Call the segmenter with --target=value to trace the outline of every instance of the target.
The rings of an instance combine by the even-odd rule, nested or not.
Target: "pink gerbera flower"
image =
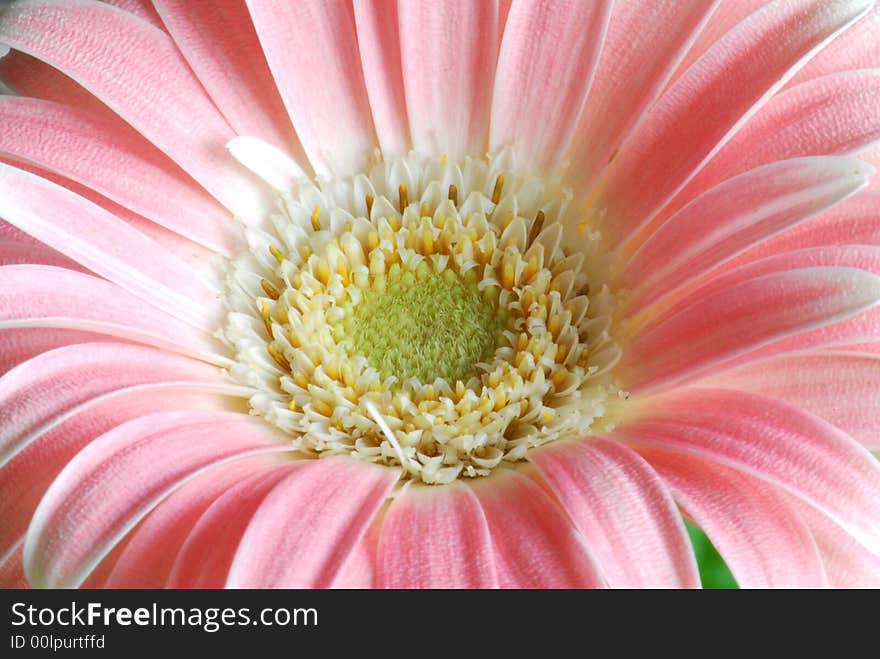
[[[0,75],[11,93],[0,97],[0,478],[0,579],[5,586],[202,587],[694,587],[700,583],[684,518],[706,531],[741,586],[877,586],[880,578],[880,404],[880,194],[873,164],[880,162],[880,33],[880,13],[869,0],[629,1],[353,1],[20,0],[0,14]]]

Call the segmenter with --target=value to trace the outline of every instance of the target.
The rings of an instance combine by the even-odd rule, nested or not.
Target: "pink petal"
[[[583,2],[579,0],[518,0],[512,3],[507,17],[499,54],[491,112],[490,151],[496,151],[507,145],[516,145],[518,158],[532,167],[543,168],[555,164],[570,141],[582,112],[601,50],[610,15],[611,1]],[[540,116],[542,130],[535,130],[535,121]]]
[[[312,588],[329,586],[354,547],[359,542],[398,479],[398,471],[380,466],[360,464],[345,455],[314,461],[297,470],[278,484],[258,507],[242,539],[229,572],[227,586],[249,588]]]
[[[586,542],[555,502],[529,477],[512,470],[502,470],[490,478],[475,480],[471,486],[478,497],[487,520],[494,550],[494,560],[500,586],[511,588],[600,588],[605,586],[605,579],[586,546]]]
[[[665,0],[647,3],[637,2],[618,2],[614,6],[596,74],[584,112],[579,124],[573,150],[576,155],[570,171],[587,187],[611,159],[616,150],[640,121],[661,92],[675,68],[718,5],[718,0],[684,3]]]
[[[614,218],[614,234],[623,239],[646,224],[661,207],[677,192],[756,110],[768,98],[779,89],[814,52],[866,12],[872,0],[849,0],[831,5],[824,0],[810,0],[797,3],[775,3],[752,15],[713,46],[663,94],[639,129],[623,147],[608,171],[608,178],[595,205],[606,210],[607,216]],[[737,71],[737,84],[730,84],[730,71]]]
[[[72,179],[141,215],[198,243],[227,255],[236,254],[242,241],[237,227],[228,213],[160,152],[125,124],[70,107],[35,99],[4,96],[0,98],[0,119],[6,127],[0,138],[0,150]]]
[[[0,467],[0,515],[5,522],[0,527],[0,553],[22,540],[35,510],[50,484],[72,458],[85,446],[95,438],[123,423],[142,416],[171,409],[214,410],[235,409],[231,397],[243,395],[230,385],[214,385],[185,383],[139,385],[106,394],[77,406],[27,438],[18,452]]]
[[[811,507],[791,498],[792,504],[808,527],[818,547],[829,584],[832,588],[880,588],[880,555],[871,552],[855,541],[834,522]]]
[[[300,0],[295,3],[281,3],[268,0],[247,0],[247,5],[271,71],[285,106],[305,151],[316,173],[321,176],[352,174],[366,163],[376,145],[359,55],[352,10],[348,3],[328,3],[317,0]],[[295,53],[295,64],[290,58]]]
[[[880,301],[880,277],[855,268],[833,267],[816,267],[791,270],[757,277],[723,288],[713,295],[701,298],[641,333],[625,351],[620,367],[629,387],[644,391],[672,384],[707,371],[720,363],[747,353],[779,339],[843,320],[875,305]]]
[[[129,533],[118,541],[114,546],[100,562],[88,575],[85,579],[79,586],[80,589],[104,589],[108,579],[119,558],[126,548],[132,534]]]
[[[279,466],[278,457],[274,455],[260,455],[229,462],[210,469],[185,483],[157,506],[139,525],[131,534],[131,538],[109,576],[106,588],[161,588],[165,586],[178,555],[196,524],[211,504],[232,488],[256,474],[260,474]]]
[[[0,341],[4,347],[0,354],[0,375],[4,374],[21,363],[46,351],[65,345],[95,341],[109,340],[108,336],[90,332],[72,330],[43,328],[7,329],[0,329]]]
[[[849,71],[813,80],[789,89],[775,96],[738,132],[686,186],[663,212],[666,217],[712,186],[739,173],[774,161],[803,156],[836,155],[854,155],[880,139],[880,69],[861,71]]]
[[[761,480],[716,463],[681,453],[649,449],[642,453],[668,484],[676,500],[710,538],[742,588],[814,588],[828,586],[818,550],[809,530],[789,506],[780,492]]]
[[[832,206],[865,186],[873,171],[871,167],[855,159],[820,156],[772,163],[738,176],[707,191],[666,221],[629,259],[621,281],[621,286],[635,290],[628,303],[631,309],[638,309],[726,262],[753,245]]]
[[[152,345],[216,363],[224,360],[216,354],[218,349],[214,339],[190,326],[139,300],[114,284],[90,275],[50,266],[30,265],[17,265],[0,267],[0,329],[46,328],[69,329],[106,334]]]
[[[378,585],[387,588],[490,588],[498,585],[492,544],[486,519],[479,502],[470,487],[458,482],[438,488],[413,486],[397,495],[386,514],[379,541],[378,556]]]
[[[251,180],[243,177],[225,155],[224,146],[233,136],[231,129],[204,93],[203,88],[182,59],[173,41],[164,31],[130,14],[97,2],[64,3],[57,0],[35,0],[27,3],[17,3],[6,9],[0,28],[0,41],[40,59],[64,72],[97,96],[182,167],[230,210],[247,218],[258,218],[262,213],[261,193]]]
[[[495,3],[464,0],[449,0],[442,2],[403,2],[398,4],[402,65],[406,104],[413,146],[420,153],[434,155],[446,154],[454,161],[468,154],[481,155],[486,151],[490,105],[497,53],[497,8]]]
[[[382,523],[384,520],[382,511],[380,511],[362,537],[352,548],[348,558],[342,566],[331,584],[331,588],[352,589],[377,588],[377,568],[378,546]]]
[[[149,347],[117,343],[102,342],[73,345],[56,349],[27,361],[0,378],[0,463],[11,457],[31,433],[35,432],[57,417],[88,400],[117,389],[138,384],[179,381],[221,383],[225,380],[220,370],[213,366]]]
[[[0,219],[0,240],[6,242],[19,243],[35,247],[42,247],[48,249],[45,245],[4,220]]]
[[[791,86],[832,73],[864,68],[877,68],[880,62],[880,6],[875,5],[864,18],[859,21],[810,61],[790,82]]]
[[[25,571],[31,583],[38,586],[77,586],[124,535],[157,504],[187,479],[212,465],[252,453],[289,450],[289,445],[279,440],[278,434],[263,421],[239,413],[199,412],[188,411],[161,413],[139,418],[117,427],[97,439],[70,461],[46,493],[35,513],[26,537],[24,553]]]
[[[218,286],[223,285],[218,266],[224,261],[214,252],[133,212],[85,186],[49,170],[32,165],[29,161],[4,155],[0,151],[0,163],[5,163],[23,171],[28,172],[72,192],[95,205],[100,207],[157,243],[187,265],[193,274],[213,282]],[[44,244],[28,234],[19,232],[25,239],[39,245]]]
[[[876,222],[877,210],[880,205],[880,192],[862,191],[814,219],[792,228],[760,245],[756,245],[730,263],[727,267],[732,267],[785,252],[820,246],[845,244],[860,245],[880,245],[880,222]]]
[[[645,408],[641,419],[617,428],[617,436],[633,445],[678,452],[714,461],[763,480],[787,491],[829,516],[857,540],[873,551],[880,551],[880,465],[869,452],[830,424],[798,409],[764,396],[731,390],[693,388],[656,399]]]
[[[682,301],[667,313],[676,313],[679,307],[712,297],[722,290],[738,287],[743,282],[801,268],[817,268],[830,267],[857,268],[880,276],[880,248],[874,246],[838,245],[832,247],[816,248],[784,253],[742,266],[721,275],[693,293],[688,300]],[[725,364],[727,367],[777,354],[817,347],[840,346],[880,340],[880,307],[872,306],[862,313],[847,318],[836,323],[828,324],[783,338],[753,350]]]
[[[529,458],[536,465],[553,493],[559,500],[587,542],[610,586],[623,588],[700,587],[700,579],[690,542],[680,514],[666,487],[649,466],[634,452],[615,442],[598,438],[558,443],[533,451]]]
[[[229,571],[243,535],[259,506],[276,485],[288,475],[302,468],[305,461],[290,461],[267,471],[263,471],[241,481],[216,499],[201,516],[187,537],[177,556],[166,584],[167,588],[222,588],[226,583]]]
[[[9,555],[0,560],[0,589],[24,589],[28,588],[28,584],[24,574],[22,559],[22,547],[20,543]]]
[[[55,68],[25,53],[13,50],[0,58],[0,79],[19,95],[51,101],[78,108],[109,120],[119,120],[108,107],[78,83]]]
[[[152,4],[149,0],[103,0],[103,1],[118,7],[141,18],[151,23],[157,27],[162,28],[162,22]]]
[[[773,0],[738,0],[734,2],[721,2],[717,8],[712,14],[707,23],[683,59],[678,69],[671,78],[673,82],[688,70],[712,46],[754,13],[771,4]]]
[[[0,240],[0,266],[27,264],[35,264],[48,265],[83,271],[82,267],[56,251],[47,247],[17,242],[4,241]]]
[[[155,0],[154,5],[175,43],[215,104],[236,133],[261,139],[291,154],[304,164],[305,158],[276,89],[244,2],[240,0],[207,3],[182,0]]]
[[[754,362],[710,378],[706,383],[710,386],[747,390],[777,398],[828,421],[854,438],[870,450],[880,450],[880,356],[855,353],[824,352],[820,353],[790,353]]]
[[[216,306],[218,290],[193,275],[189,268],[157,244],[109,213],[65,189],[33,175],[0,163],[0,215],[23,230],[142,299],[186,322],[206,331],[213,331],[216,327],[215,309],[205,310],[203,305]]]
[[[405,154],[410,147],[408,123],[404,93],[397,6],[383,0],[363,0],[353,4],[358,43],[366,88],[379,144],[385,156]]]

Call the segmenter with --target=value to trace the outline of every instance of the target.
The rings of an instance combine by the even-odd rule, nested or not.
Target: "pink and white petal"
[[[749,171],[708,190],[675,214],[647,239],[628,261],[621,279],[621,286],[633,290],[632,300],[628,300],[630,313],[672,292],[677,288],[715,269],[754,245],[831,207],[864,187],[874,170],[870,166],[851,158],[820,156],[775,162]]]
[[[56,173],[36,166],[27,161],[0,153],[0,162],[30,173],[73,192],[80,197],[102,208],[160,245],[186,264],[193,274],[221,286],[223,280],[221,274],[223,270],[224,258],[213,251],[196,243],[145,218],[112,201],[91,189]],[[40,245],[44,244],[28,234],[19,231],[19,235],[28,241]],[[3,222],[0,228],[4,225],[11,226]]]
[[[164,28],[162,21],[157,13],[150,0],[102,0],[105,2],[115,6],[137,16],[142,19],[147,21],[159,28]]]
[[[396,495],[386,513],[379,540],[377,581],[379,586],[385,588],[489,588],[498,586],[493,547],[488,525],[479,501],[470,487],[458,482],[439,488],[412,486]]]
[[[227,0],[217,3],[195,3],[185,0],[155,0],[154,5],[175,43],[215,104],[236,133],[260,139],[289,154],[302,163],[306,162],[264,57],[244,0]]]
[[[825,48],[805,66],[788,84],[794,86],[811,79],[838,72],[864,68],[874,68],[880,66],[880,6],[875,5],[867,15]]]
[[[410,141],[404,91],[397,6],[383,0],[363,0],[353,4],[358,43],[365,84],[379,145],[385,157],[405,154],[410,147]]]
[[[164,31],[133,15],[102,3],[89,0],[27,0],[11,5],[4,13],[0,28],[0,41],[38,58],[62,71],[90,91],[176,162],[231,211],[248,219],[260,219],[266,201],[258,184],[246,176],[225,155],[224,146],[235,134],[205,94],[201,85],[182,58],[173,41]],[[124,80],[133,84],[119,84]]]
[[[169,410],[188,410],[221,411],[235,409],[235,400],[242,401],[237,405],[246,413],[244,394],[231,385],[214,385],[180,382],[182,383],[140,385],[112,392],[86,402],[26,438],[20,450],[0,468],[0,513],[4,522],[0,527],[0,555],[22,540],[36,508],[51,483],[72,458],[92,440],[120,425],[138,417]]]
[[[318,588],[330,586],[390,493],[400,473],[384,466],[358,463],[345,455],[309,462],[277,484],[257,509],[242,539],[229,572],[227,586],[237,588]]]
[[[500,586],[508,588],[604,588],[606,580],[587,546],[586,541],[560,508],[533,478],[512,470],[502,470],[488,479],[479,479],[471,485],[479,500],[489,526],[494,553],[494,560]]]
[[[818,547],[830,586],[834,588],[880,588],[880,555],[871,552],[854,540],[840,527],[823,514],[795,499],[790,497],[792,505],[809,528]]]
[[[191,356],[213,363],[226,363],[227,359],[219,354],[219,345],[212,337],[139,300],[114,284],[90,275],[52,266],[29,265],[0,266],[0,330],[32,328],[69,329],[108,335],[139,342]]]
[[[218,289],[195,276],[186,265],[156,243],[114,216],[66,189],[29,173],[0,163],[0,215],[13,224],[143,300],[200,329],[211,332],[216,326]]]
[[[786,502],[784,495],[766,482],[708,460],[670,451],[647,449],[642,454],[668,485],[681,507],[709,537],[727,564],[741,588],[820,588],[828,585],[819,552],[810,531]]]
[[[226,210],[199,187],[170,160],[126,124],[76,108],[30,98],[3,96],[0,100],[0,119],[6,128],[0,136],[0,150],[66,177],[92,189],[128,209],[200,244],[226,255],[236,254],[241,245],[240,231]]]
[[[752,278],[720,290],[716,294],[702,298],[640,333],[624,352],[620,367],[626,388],[643,393],[672,385],[706,372],[720,363],[741,356],[780,339],[832,324],[875,306],[880,300],[880,277],[856,268],[836,267],[815,267],[786,271]]]
[[[24,563],[29,582],[37,586],[60,587],[78,585],[124,535],[164,498],[185,481],[210,466],[250,454],[291,450],[277,433],[261,420],[239,413],[201,412],[186,411],[161,413],[135,419],[115,428],[97,439],[70,461],[46,493],[34,515],[25,540]]]
[[[774,161],[797,157],[827,155],[859,155],[880,140],[880,69],[844,72],[816,79],[786,90],[770,99],[764,107],[734,135],[662,212],[666,218],[707,189],[742,172]]]
[[[126,548],[133,532],[129,532],[114,545],[114,546],[95,568],[91,571],[85,579],[78,587],[83,590],[94,589],[105,589],[107,581],[121,555]],[[135,526],[135,530],[139,527]]]
[[[0,589],[27,589],[29,586],[25,577],[22,562],[22,547],[20,543],[12,553],[0,561]]]
[[[42,243],[22,231],[16,227],[1,219],[0,220],[0,239],[4,242],[26,244],[24,245],[39,247],[45,247]]]
[[[496,3],[464,0],[450,0],[446,2],[403,2],[398,4],[402,65],[406,104],[413,147],[421,153],[439,156],[445,153],[453,161],[467,155],[482,155],[487,149],[491,99],[498,52],[496,43],[498,14]]]
[[[121,121],[107,106],[81,85],[57,69],[23,52],[13,50],[0,57],[0,80],[16,93],[22,96],[37,98],[78,108],[109,120]]]
[[[668,311],[669,315],[680,313],[679,309],[705,301],[725,290],[736,288],[744,282],[804,268],[821,268],[830,267],[857,268],[880,276],[880,250],[877,246],[855,245],[828,246],[784,253],[747,264],[720,275],[695,291],[686,299],[680,301]],[[836,322],[781,338],[761,347],[757,347],[724,364],[725,368],[777,354],[820,347],[845,346],[880,340],[880,307],[873,305],[865,311]]]
[[[34,264],[47,265],[82,271],[84,270],[81,266],[58,252],[45,246],[26,243],[0,240],[0,266],[28,264]]]
[[[168,580],[178,555],[196,524],[209,507],[227,491],[256,474],[260,474],[279,466],[279,458],[271,454],[244,458],[214,467],[185,483],[153,509],[131,534],[131,538],[109,577],[105,587],[112,588],[163,588]]]
[[[779,355],[752,363],[710,377],[700,385],[750,391],[779,399],[819,417],[844,431],[870,450],[880,450],[880,355],[849,352],[805,352]]]
[[[321,177],[352,174],[366,164],[376,146],[376,142],[359,54],[353,12],[350,3],[328,3],[317,0],[301,0],[295,3],[282,3],[269,0],[247,0],[247,5],[272,74],[290,118],[315,172]],[[296,53],[296,66],[291,63],[291,53]]]
[[[712,14],[706,25],[684,57],[672,78],[672,83],[684,74],[710,48],[752,14],[771,4],[774,0],[737,0],[737,2],[721,2],[716,10]]]
[[[331,588],[350,589],[377,588],[378,547],[386,504],[380,512],[374,517],[373,521],[359,541],[354,545],[348,557],[331,584]]]
[[[571,168],[582,188],[590,187],[623,142],[636,127],[661,92],[675,69],[719,4],[717,0],[687,3],[680,3],[673,0],[663,0],[648,3],[618,2],[614,6],[596,74],[572,147],[573,164]]]
[[[61,329],[41,328],[6,329],[0,327],[0,341],[4,347],[0,354],[0,375],[4,374],[21,363],[42,353],[62,346],[81,343],[112,340],[109,336],[91,332]]]
[[[723,290],[730,289],[756,278],[807,268],[836,267],[857,268],[880,276],[880,246],[836,244],[774,253],[764,258],[752,260],[748,259],[750,252],[721,267],[721,272],[683,287],[677,292],[675,304],[667,304],[663,314],[658,314],[658,320],[662,320],[665,315],[674,315],[689,306],[717,295]],[[859,197],[850,198],[845,204]],[[740,266],[739,261],[745,261]]]
[[[226,381],[220,370],[216,367],[178,355],[148,347],[121,343],[101,342],[72,345],[49,351],[21,364],[0,378],[0,465],[9,459],[21,446],[27,437],[66,412],[93,398],[117,389],[147,383],[180,381],[214,383],[222,383]]]
[[[644,447],[675,452],[713,461],[761,479],[790,493],[828,516],[871,551],[880,552],[880,464],[867,450],[834,426],[797,408],[765,396],[732,390],[691,388],[645,402],[639,419],[616,429],[616,436],[640,450]]]
[[[270,144],[258,138],[246,136],[241,136],[232,139],[226,146],[233,157],[277,191],[282,192],[293,190],[298,181],[305,178],[305,174],[298,164],[286,154]]]
[[[544,169],[557,163],[570,142],[582,113],[602,47],[611,11],[611,1],[584,2],[577,0],[514,0],[509,10],[499,53],[492,103],[489,151],[498,151],[506,146],[514,146],[517,158],[535,169]],[[542,130],[535,130],[535,117],[541,117]]]
[[[699,588],[700,580],[695,559],[682,518],[666,486],[646,462],[634,452],[621,444],[601,438],[592,438],[554,444],[534,451],[529,458],[537,467],[554,496],[558,499],[588,544],[610,586],[620,588]]]
[[[873,0],[847,0],[831,4],[824,0],[810,0],[798,3],[776,2],[753,14],[715,44],[660,97],[638,130],[622,148],[608,170],[608,177],[596,202],[596,207],[607,209],[607,216],[614,219],[612,230],[618,239],[625,239],[647,224],[669,199],[679,191],[758,108],[771,96],[820,48],[863,15]],[[730,84],[730,71],[737,71],[737,85]],[[760,59],[753,55],[762,52]]]
[[[279,482],[302,467],[305,461],[294,460],[251,476],[226,491],[207,508],[189,534],[177,556],[166,584],[167,588],[222,588],[226,583],[230,567],[249,523],[262,502]]]
[[[854,245],[880,245],[880,222],[877,222],[877,210],[880,205],[880,191],[865,190],[830,209],[819,216],[786,231],[759,245],[754,246],[728,264],[727,268],[733,268],[743,264],[786,252],[815,247],[849,244]]]

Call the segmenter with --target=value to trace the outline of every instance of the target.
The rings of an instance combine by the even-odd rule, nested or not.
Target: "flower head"
[[[699,586],[685,518],[705,530],[742,586],[880,585],[879,399],[880,201],[877,191],[880,14],[869,0],[742,2],[350,2],[18,0],[0,15],[0,77],[11,93],[0,97],[0,402],[0,504],[3,583],[60,586],[438,587]]]

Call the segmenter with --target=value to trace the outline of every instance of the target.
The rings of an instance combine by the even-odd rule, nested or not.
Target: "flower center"
[[[605,401],[616,389],[609,373],[620,353],[609,332],[615,299],[604,283],[604,265],[596,239],[583,220],[567,212],[568,193],[560,187],[504,170],[502,160],[468,160],[461,166],[411,157],[376,166],[368,175],[311,184],[281,198],[278,211],[263,227],[247,229],[250,251],[234,261],[227,300],[231,312],[225,334],[238,353],[233,375],[258,390],[249,401],[253,410],[288,433],[298,449],[311,455],[348,454],[358,459],[399,466],[405,476],[434,484],[487,474],[501,463],[521,460],[530,448],[574,433],[587,434],[605,412]]]
[[[421,383],[433,383],[437,378],[450,382],[468,379],[477,373],[477,364],[490,359],[498,346],[505,342],[503,330],[508,325],[509,315],[499,304],[498,289],[485,288],[481,294],[473,269],[464,279],[449,267],[438,274],[424,260],[412,271],[395,264],[390,269],[387,280],[374,281],[371,287],[363,292],[363,298],[335,328],[339,337],[349,337],[350,353],[364,356],[383,378],[397,377],[403,380],[416,377]]]

